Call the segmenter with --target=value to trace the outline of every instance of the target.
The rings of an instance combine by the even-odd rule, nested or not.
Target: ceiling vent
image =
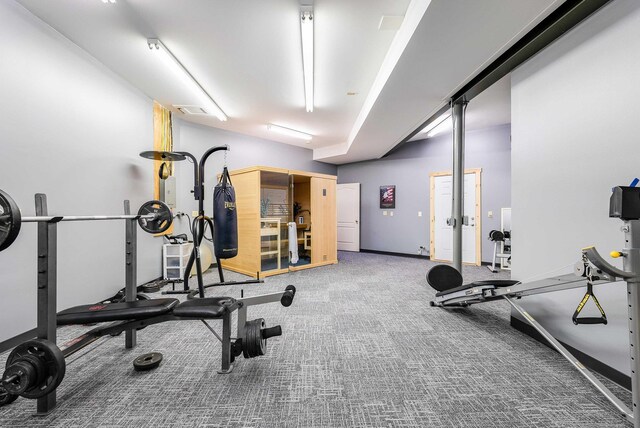
[[[208,115],[209,113],[203,108],[199,106],[187,105],[174,105],[173,107],[177,108],[180,112],[186,115]]]

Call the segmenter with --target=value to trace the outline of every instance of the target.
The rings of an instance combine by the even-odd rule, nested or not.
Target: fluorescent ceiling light
[[[307,141],[311,141],[313,136],[307,133],[284,127],[272,124],[268,124],[266,129],[285,135],[292,137],[303,139]]]
[[[110,3],[112,4],[116,3],[116,0],[102,0],[102,2],[106,4],[106,3]]]
[[[147,39],[149,49],[153,52],[157,54],[164,64],[174,72],[184,86],[188,87],[191,92],[196,95],[207,113],[214,115],[221,121],[227,121],[227,116],[213,99],[202,87],[178,60],[162,43],[159,39]]]
[[[427,133],[427,137],[431,137],[440,133],[447,129],[451,122],[446,120],[451,117],[451,112],[446,112],[428,125],[419,132],[422,133]]]
[[[306,112],[312,112],[314,105],[314,25],[313,20],[314,18],[312,6],[302,6],[300,10],[301,33],[302,45],[303,70],[306,108]]]

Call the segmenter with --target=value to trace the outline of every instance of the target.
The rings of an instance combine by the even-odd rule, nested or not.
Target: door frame
[[[464,175],[474,173],[476,176],[476,205],[475,209],[476,217],[476,263],[466,263],[464,264],[480,266],[482,259],[482,249],[481,236],[482,226],[481,205],[482,201],[481,196],[481,176],[482,168],[472,168],[464,170]],[[447,171],[433,172],[429,174],[430,178],[430,260],[441,262],[449,262],[451,261],[438,259],[437,260],[435,252],[435,178],[442,176],[452,176],[452,171]]]

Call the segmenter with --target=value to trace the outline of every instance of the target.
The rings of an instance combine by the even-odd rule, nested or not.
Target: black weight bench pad
[[[452,293],[462,291],[476,287],[481,286],[494,286],[495,288],[512,286],[518,284],[520,281],[512,280],[485,280],[481,281],[477,281],[472,283],[466,284],[450,289],[436,293],[436,297],[440,297]]]
[[[142,300],[131,302],[85,305],[78,306],[67,309],[57,314],[57,325],[89,324],[114,321],[137,320],[151,318],[169,313],[180,302],[176,299],[168,298],[160,299]]]
[[[218,319],[223,317],[226,312],[226,308],[222,303],[229,301],[233,302],[234,299],[227,297],[214,297],[210,298],[200,298],[188,300],[176,306],[172,314],[177,317],[204,319]]]

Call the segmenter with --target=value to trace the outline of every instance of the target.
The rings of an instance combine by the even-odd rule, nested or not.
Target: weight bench
[[[236,356],[244,351],[245,358],[250,358],[264,354],[267,339],[282,335],[281,326],[266,328],[262,319],[259,332],[250,334],[254,343],[248,343],[246,312],[248,306],[279,301],[285,308],[292,304],[296,288],[290,284],[283,292],[237,299],[229,297],[216,297],[188,300],[181,303],[175,298],[166,298],[106,304],[81,305],[64,310],[57,314],[57,325],[76,325],[113,322],[105,326],[100,326],[61,346],[62,356],[67,357],[103,336],[116,335],[128,330],[139,330],[148,326],[169,321],[200,320],[222,343],[221,367],[218,373],[230,373]],[[239,309],[237,337],[231,340],[231,314]],[[206,320],[223,320],[221,338]],[[245,352],[249,346],[254,352]]]
[[[62,311],[56,317],[58,326],[107,323],[65,343],[59,348],[52,342],[41,339],[31,340],[18,345],[9,355],[0,386],[0,405],[8,404],[19,396],[41,399],[53,393],[64,377],[66,364],[65,359],[102,337],[118,335],[123,332],[140,330],[150,325],[171,321],[200,320],[222,343],[221,367],[218,373],[226,374],[232,372],[234,359],[242,353],[246,359],[265,355],[267,338],[283,335],[280,325],[268,328],[263,318],[247,321],[247,307],[279,301],[285,308],[292,304],[296,289],[290,284],[284,291],[243,298],[217,297],[189,300],[182,302],[176,299],[168,298],[76,306]],[[218,333],[208,324],[207,320],[222,320],[222,337]],[[231,338],[232,315],[234,311],[238,313],[237,324],[237,337]]]
[[[236,355],[232,352],[231,329],[231,314],[244,305],[242,302],[229,297],[215,297],[210,298],[189,300],[180,303],[178,299],[166,298],[106,304],[82,305],[70,308],[58,313],[57,318],[58,325],[75,325],[114,322],[113,324],[101,326],[70,342],[61,346],[61,351],[66,358],[101,337],[108,335],[116,335],[124,331],[132,329],[138,330],[151,325],[170,321],[193,320],[201,320],[222,341],[222,361],[219,373],[231,373],[233,360]],[[219,320],[223,320],[222,337],[218,336],[212,328],[207,324],[206,320]],[[276,331],[270,330],[265,334],[272,333],[269,337],[281,335],[281,328]]]

